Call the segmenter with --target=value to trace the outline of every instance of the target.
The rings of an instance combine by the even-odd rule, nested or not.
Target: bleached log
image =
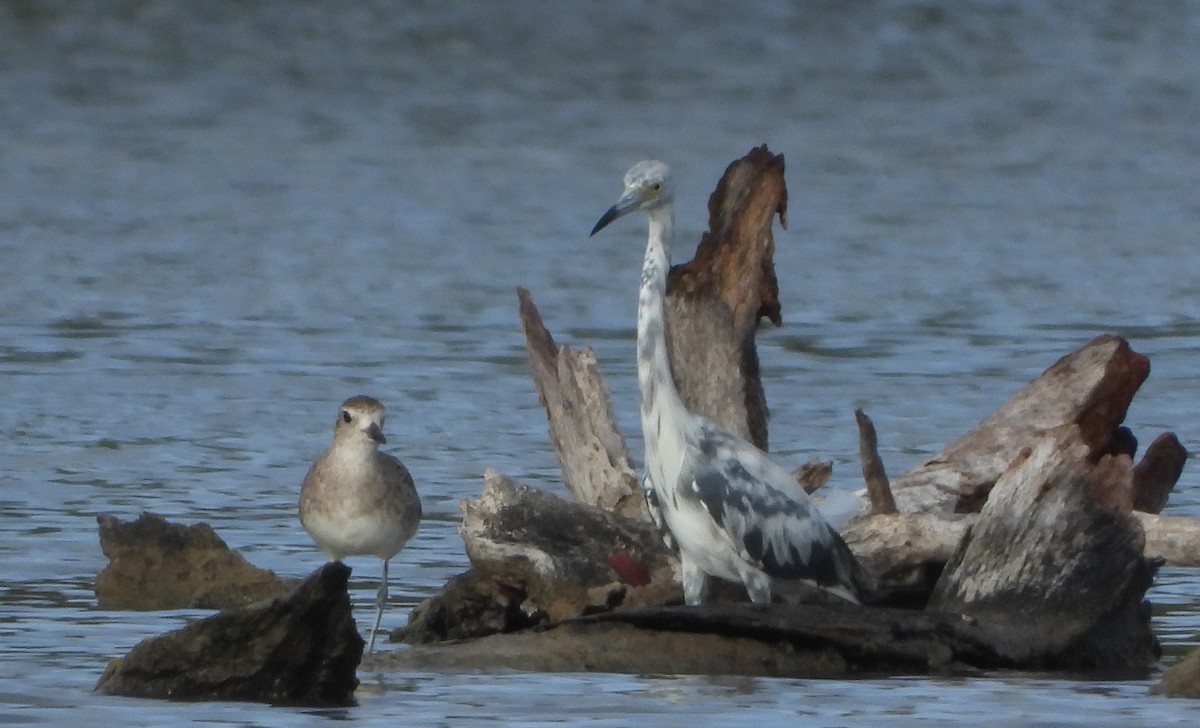
[[[518,293],[521,324],[525,335],[533,379],[541,402],[547,414],[550,437],[567,489],[578,502],[603,508],[622,515],[647,520],[649,515],[625,441],[616,424],[610,393],[597,366],[594,352],[588,347],[577,353],[566,346],[558,346],[546,328],[530,293],[519,287]]]
[[[1165,565],[1184,567],[1200,567],[1200,519],[1188,517],[1165,516],[1135,511],[1134,516],[1142,526],[1145,534],[1145,554],[1148,558],[1164,560]]]

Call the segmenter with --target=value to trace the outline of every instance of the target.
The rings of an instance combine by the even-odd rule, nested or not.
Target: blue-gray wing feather
[[[782,490],[783,483],[772,486],[771,481],[790,476],[756,449],[750,449],[721,430],[705,430],[699,444],[702,454],[691,471],[682,475],[690,481],[690,490],[703,505],[715,522],[744,552],[744,556],[770,577],[791,580],[810,580],[821,586],[851,585],[857,564],[844,542],[805,498]]]

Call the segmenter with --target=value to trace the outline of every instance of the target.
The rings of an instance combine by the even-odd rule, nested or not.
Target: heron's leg
[[[740,570],[740,577],[752,602],[758,604],[770,604],[772,600],[771,578],[761,571],[747,567]]]
[[[373,627],[370,634],[368,649],[368,653],[373,652],[376,635],[380,625],[382,616],[388,597],[388,567],[389,561],[386,559],[382,559],[382,576],[380,585],[377,593],[375,618]]]
[[[698,605],[703,604],[707,590],[707,574],[693,561],[685,556],[681,555],[680,560],[685,601],[687,605]]]
[[[642,481],[642,488],[649,514],[668,550],[674,552],[676,548],[674,539],[664,519],[659,499],[652,482],[649,473],[646,473]]]

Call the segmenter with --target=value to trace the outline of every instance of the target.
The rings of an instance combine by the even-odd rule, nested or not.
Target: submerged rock
[[[109,514],[98,515],[101,549],[111,562],[96,578],[95,590],[100,608],[148,610],[183,608],[217,609],[248,604],[286,594],[290,586],[272,572],[253,566],[240,554],[230,549],[211,527],[203,523],[187,526],[171,523],[153,513],[142,513],[135,522],[124,522]]]
[[[123,658],[112,662],[96,686],[97,691],[114,695],[175,700],[236,700],[307,706],[336,706],[352,704],[358,682],[355,673],[365,646],[353,620],[347,585],[350,569],[342,563],[329,563],[314,573],[289,596],[226,611],[195,622],[179,630],[143,641]]]

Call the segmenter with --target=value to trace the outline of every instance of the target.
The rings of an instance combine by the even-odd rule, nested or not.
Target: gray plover
[[[421,502],[409,471],[398,459],[377,449],[386,441],[383,432],[386,409],[377,399],[360,395],[346,400],[339,409],[331,447],[312,465],[303,483],[299,503],[300,520],[306,531],[331,560],[338,561],[353,555],[374,555],[382,560],[382,575],[377,597],[375,620],[370,634],[368,653],[372,651],[388,595],[388,561],[399,552],[416,532],[422,516]]]

